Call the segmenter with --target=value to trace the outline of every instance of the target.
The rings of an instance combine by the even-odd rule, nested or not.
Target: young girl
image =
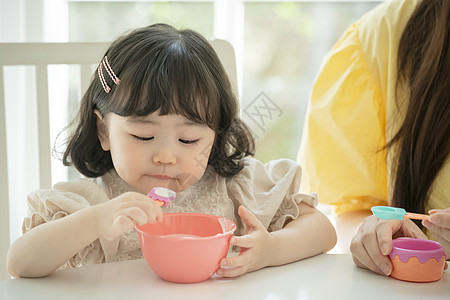
[[[13,243],[8,253],[7,264],[10,274],[16,277],[36,277],[48,275],[60,267],[72,267],[114,261],[136,259],[142,256],[134,225],[161,221],[164,212],[194,212],[218,215],[232,220],[239,226],[235,236],[231,240],[231,244],[241,248],[240,255],[223,259],[217,274],[231,278],[264,267],[284,264],[328,251],[336,242],[335,231],[327,218],[314,208],[318,199],[313,195],[298,194],[302,169],[291,160],[272,161],[265,165],[250,157],[253,151],[253,140],[247,128],[238,118],[238,105],[225,71],[211,45],[199,34],[190,30],[179,31],[168,25],[157,24],[138,29],[116,40],[106,52],[88,89],[82,100],[76,127],[70,138],[63,159],[65,165],[73,164],[86,178],[58,184],[51,190],[38,190],[29,196],[30,215],[25,219],[23,227],[25,234]],[[177,191],[177,197],[172,203],[162,209],[146,195],[155,186],[167,187]]]

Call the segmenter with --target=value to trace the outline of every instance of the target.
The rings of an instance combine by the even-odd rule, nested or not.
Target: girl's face
[[[111,112],[102,118],[100,113],[96,110],[97,119],[98,135],[103,149],[110,152],[115,169],[120,177],[127,183],[142,193],[146,194],[155,186],[166,187],[178,192],[183,190],[196,183],[203,175],[207,166],[209,156],[214,142],[215,132],[207,126],[191,121],[180,115],[168,115],[160,116],[158,111],[144,117],[122,117]]]

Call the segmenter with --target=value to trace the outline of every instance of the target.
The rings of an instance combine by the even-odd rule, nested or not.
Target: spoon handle
[[[409,212],[404,216],[410,219],[423,220],[428,220],[429,216],[429,215],[415,213],[411,213]]]

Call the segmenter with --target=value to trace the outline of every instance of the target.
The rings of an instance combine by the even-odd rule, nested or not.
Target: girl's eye
[[[189,140],[179,139],[180,142],[184,144],[194,144],[199,141],[197,140],[199,139],[193,140]]]
[[[155,137],[142,137],[134,135],[131,135],[138,140],[143,141],[148,141],[153,139]]]

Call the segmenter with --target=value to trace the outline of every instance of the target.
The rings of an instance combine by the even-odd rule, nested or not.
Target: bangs
[[[184,45],[182,41],[177,40],[159,47],[155,47],[140,57],[131,60],[139,61],[123,71],[120,84],[117,88],[109,110],[121,116],[145,116],[158,111],[160,115],[179,114],[194,122],[205,124],[212,129],[216,130],[220,121],[220,87],[216,69],[207,66],[216,66],[215,57],[211,57],[204,53],[200,53]]]

